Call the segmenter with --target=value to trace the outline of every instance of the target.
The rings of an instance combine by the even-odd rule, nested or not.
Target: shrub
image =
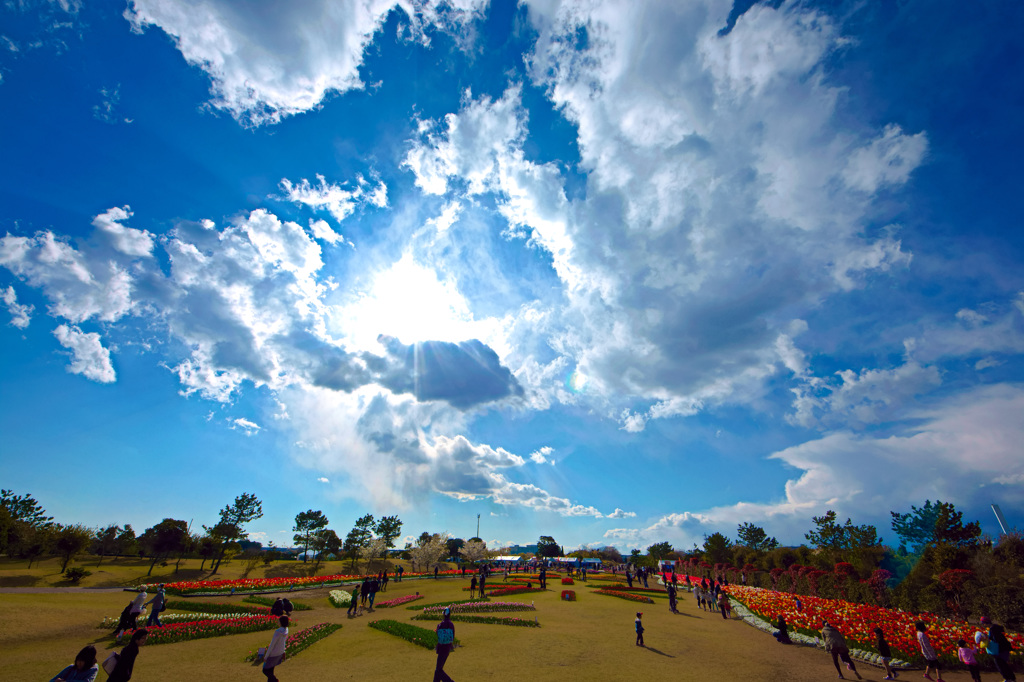
[[[91,571],[85,570],[84,568],[76,566],[71,568],[66,569],[64,573],[65,577],[73,583],[76,584],[83,578],[92,575]]]

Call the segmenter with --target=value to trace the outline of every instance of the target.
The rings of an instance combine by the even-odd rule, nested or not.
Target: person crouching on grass
[[[644,630],[642,623],[642,612],[637,612],[635,621],[636,641],[636,646],[644,647],[645,645],[643,636]]]
[[[876,647],[879,653],[879,657],[884,667],[886,674],[883,680],[892,680],[896,679],[896,673],[891,669],[890,662],[892,656],[890,647],[885,639],[883,630],[879,627],[875,627],[874,632],[877,638]]]

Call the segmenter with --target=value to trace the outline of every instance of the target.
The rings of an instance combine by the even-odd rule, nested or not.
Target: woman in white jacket
[[[275,630],[270,644],[266,652],[263,667],[263,673],[267,678],[268,682],[278,682],[278,678],[274,674],[275,667],[284,661],[288,632],[289,616],[281,616],[279,620],[281,627]]]

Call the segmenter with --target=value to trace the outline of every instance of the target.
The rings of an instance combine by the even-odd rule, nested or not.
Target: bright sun
[[[369,290],[361,294],[356,301],[337,310],[336,318],[349,348],[370,351],[379,350],[378,335],[383,334],[395,337],[405,344],[431,340],[455,342],[483,336],[489,323],[475,321],[464,297],[458,291],[455,282],[449,279],[442,281],[434,270],[415,262],[411,254],[407,253],[398,262],[375,276]]]

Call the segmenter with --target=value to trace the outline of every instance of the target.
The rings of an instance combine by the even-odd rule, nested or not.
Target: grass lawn
[[[773,638],[737,620],[723,621],[718,613],[701,612],[688,595],[680,595],[680,614],[672,614],[663,600],[653,605],[634,604],[577,589],[578,602],[562,602],[559,598],[562,587],[555,579],[547,591],[503,599],[536,603],[536,610],[508,615],[538,617],[541,628],[514,628],[498,625],[455,623],[460,646],[448,660],[446,671],[456,680],[645,680],[664,679],[694,681],[756,679],[760,682],[798,682],[836,679],[835,671],[826,653],[808,648],[778,645]],[[14,679],[47,680],[69,663],[82,645],[93,643],[105,659],[113,645],[112,634],[95,627],[105,616],[117,616],[131,595],[83,589],[70,592],[40,594],[10,593],[0,595],[0,649],[5,653],[4,675]],[[301,599],[315,608],[294,614],[292,633],[320,622],[342,623],[343,628],[285,663],[276,671],[282,680],[417,680],[433,675],[434,653],[366,626],[373,619],[393,619],[430,628],[434,624],[411,620],[418,612],[399,607],[350,618],[327,602],[328,588],[301,592]],[[133,678],[142,682],[186,679],[193,682],[265,679],[257,667],[241,661],[248,652],[269,642],[270,633],[256,633],[145,647],[141,650]],[[425,603],[463,600],[469,577],[392,582],[379,600],[421,592]],[[637,610],[644,612],[646,649],[634,646],[633,621]],[[861,663],[859,669],[867,680],[881,680],[884,673]],[[128,580],[129,568],[115,567],[104,580]],[[970,677],[961,671],[943,674],[947,682],[966,682]],[[241,601],[241,596],[203,598],[212,602]],[[920,673],[907,672],[903,677],[916,678]]]

